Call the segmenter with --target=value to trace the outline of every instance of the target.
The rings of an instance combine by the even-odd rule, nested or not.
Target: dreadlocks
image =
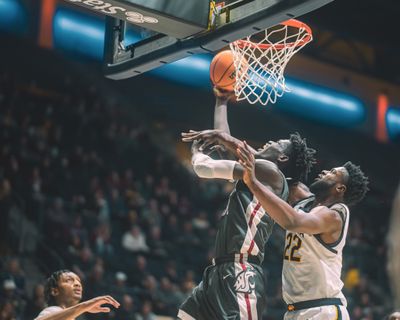
[[[53,288],[57,288],[58,286],[58,282],[62,274],[66,273],[70,273],[72,271],[65,269],[61,270],[59,270],[52,273],[48,279],[46,281],[44,290],[45,298],[47,305],[50,306],[56,305],[56,302],[54,297],[51,292]]]
[[[359,166],[356,165],[349,161],[343,165],[348,172],[349,176],[349,180],[347,184],[347,188],[344,197],[344,201],[349,205],[353,205],[357,203],[363,199],[367,191],[369,190],[368,185],[369,182],[368,179],[361,170]]]
[[[306,139],[302,139],[299,133],[295,133],[290,135],[289,139],[292,145],[291,152],[288,156],[292,159],[290,167],[288,168],[293,182],[306,182],[312,167],[316,162],[315,156],[316,150],[311,148],[307,147]]]

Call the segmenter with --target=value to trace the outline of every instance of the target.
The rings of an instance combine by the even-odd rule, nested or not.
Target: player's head
[[[292,181],[301,181],[305,182],[310,171],[313,165],[316,162],[315,157],[315,150],[307,146],[306,140],[301,137],[299,133],[295,133],[290,135],[289,139],[283,139],[276,142],[270,141],[257,151],[256,157],[261,158],[275,162],[288,178]]]
[[[331,171],[323,170],[316,179],[310,186],[310,190],[318,196],[323,197],[333,196],[334,197],[348,205],[354,205],[363,199],[368,189],[368,179],[361,170],[360,167],[355,165],[350,161],[345,163],[342,167],[337,167],[330,170]]]
[[[387,317],[388,320],[400,320],[400,312],[395,312],[393,313],[388,316]]]
[[[81,300],[82,296],[82,286],[80,278],[74,273],[68,270],[64,269],[53,272],[50,277],[46,280],[45,287],[45,296],[46,302],[48,306],[58,305],[59,306],[61,305],[67,307],[75,305]]]

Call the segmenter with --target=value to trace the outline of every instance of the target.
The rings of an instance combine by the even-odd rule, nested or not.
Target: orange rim
[[[273,47],[278,50],[284,49],[288,47],[295,47],[302,46],[306,44],[312,40],[312,31],[310,27],[306,24],[298,20],[294,19],[292,19],[285,21],[281,22],[280,25],[284,25],[300,29],[303,28],[307,34],[305,38],[299,41],[285,44],[265,44],[255,43],[251,41],[245,40],[238,40],[235,42],[240,48],[247,47],[256,47],[262,49],[267,49]]]

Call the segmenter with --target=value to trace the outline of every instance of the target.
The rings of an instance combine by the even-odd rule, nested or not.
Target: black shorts
[[[178,318],[185,320],[225,320],[253,320],[262,319],[262,314],[266,304],[265,291],[265,281],[261,267],[247,262],[243,263],[235,262],[229,262],[216,265],[212,265],[206,268],[204,272],[202,282],[193,290],[191,294],[180,307],[178,314]]]

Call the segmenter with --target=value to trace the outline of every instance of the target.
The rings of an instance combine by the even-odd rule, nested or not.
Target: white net
[[[258,102],[265,106],[268,102],[275,103],[278,97],[280,97],[289,90],[286,86],[284,72],[287,64],[293,55],[312,40],[312,36],[311,29],[303,23],[293,19],[280,23],[274,27],[269,28],[255,35],[249,36],[245,39],[236,41],[230,44],[230,47],[234,57],[234,63],[236,70],[236,75],[235,94],[238,101],[246,99],[249,103],[254,104]]]

